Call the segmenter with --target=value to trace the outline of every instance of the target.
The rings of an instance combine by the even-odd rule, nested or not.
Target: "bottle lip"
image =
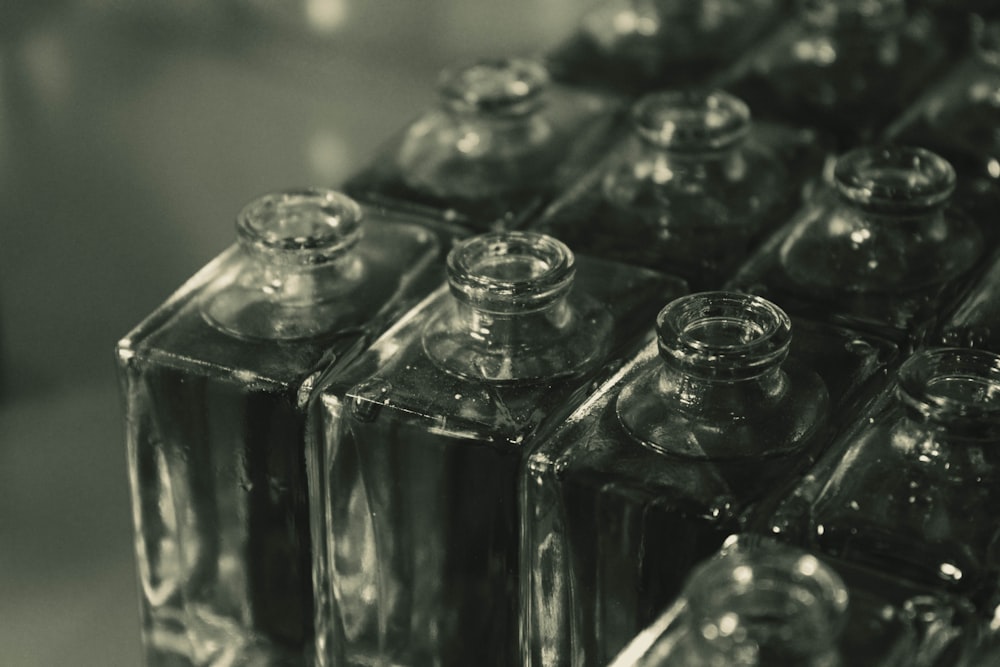
[[[538,61],[521,58],[499,58],[495,59],[484,59],[468,65],[444,70],[441,75],[438,87],[440,99],[446,108],[461,113],[505,117],[526,115],[538,109],[542,104],[550,79],[547,69]]]
[[[846,29],[862,29],[878,31],[891,29],[904,23],[908,15],[906,0],[798,0],[797,7],[799,16],[806,25],[823,30]]]
[[[321,264],[340,256],[356,244],[361,237],[364,216],[363,209],[351,198],[337,191],[319,188],[288,189],[267,194],[252,201],[243,208],[237,217],[237,235],[241,245],[250,252],[265,257],[272,263],[307,266]]]
[[[834,180],[838,191],[845,200],[867,210],[886,213],[912,213],[939,207],[948,201],[956,187],[956,173],[951,164],[941,156],[926,149],[911,146],[859,147],[844,154],[837,159],[834,171]]]
[[[478,235],[458,243],[448,255],[447,263],[448,279],[452,292],[458,299],[483,311],[508,314],[530,312],[544,307],[566,294],[571,287],[575,272],[575,257],[565,244],[550,236],[536,232],[507,231]]]
[[[849,591],[837,572],[810,553],[778,543],[765,541],[754,546],[730,548],[696,568],[685,585],[685,596],[689,602],[693,620],[701,631],[698,635],[710,640],[732,642],[754,637],[751,625],[755,617],[765,613],[758,603],[748,602],[748,597],[763,593],[772,597],[785,591],[788,595],[788,603],[769,610],[766,615],[769,625],[775,621],[775,615],[783,615],[797,631],[792,639],[800,643],[807,652],[822,651],[834,643],[843,626],[849,604]]]
[[[737,292],[716,291],[697,293],[678,298],[666,305],[657,316],[657,330],[660,355],[667,362],[690,374],[711,379],[733,380],[750,379],[780,365],[787,356],[791,339],[791,322],[787,314],[775,304],[761,297]]]
[[[959,348],[931,348],[914,353],[900,367],[897,378],[896,395],[912,417],[920,421],[936,425],[952,435],[974,439],[1000,437],[1000,355],[982,350]]]
[[[971,18],[971,31],[973,52],[978,60],[993,68],[1000,68],[1000,21],[987,21],[980,16],[973,14]]]
[[[706,92],[692,91],[669,91],[650,94],[643,97],[633,106],[631,116],[634,127],[639,136],[649,143],[671,151],[684,152],[699,152],[719,150],[730,146],[744,138],[750,130],[751,116],[749,107],[740,99],[724,91],[715,90]]]

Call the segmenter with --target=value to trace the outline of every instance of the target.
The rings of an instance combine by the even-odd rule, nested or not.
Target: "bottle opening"
[[[845,154],[837,160],[834,175],[837,188],[842,197],[854,204],[870,210],[886,212],[917,212],[942,205],[949,199],[955,187],[956,175],[950,163],[935,153],[921,148],[902,146],[889,146],[877,148],[859,148]]]
[[[886,30],[903,24],[907,17],[906,0],[799,0],[798,5],[800,18],[808,25],[825,30],[852,28],[859,28],[871,30]]]
[[[257,254],[264,255],[272,262],[304,265],[319,264],[341,255],[357,243],[362,233],[363,211],[355,201],[339,192],[323,189],[302,189],[285,191],[266,195],[253,201],[242,210],[237,219],[237,235],[242,246]]]
[[[640,136],[651,144],[676,152],[699,152],[719,150],[730,146],[744,137],[750,129],[750,111],[746,104],[730,94],[720,91],[701,93],[690,91],[675,91],[646,95],[633,107],[632,116],[633,123]]]
[[[444,105],[454,111],[466,113],[478,113],[500,116],[518,116],[527,114],[541,107],[544,92],[549,82],[549,75],[544,66],[533,60],[509,58],[511,59],[484,60],[463,68],[444,71],[439,86],[439,93]]]
[[[449,253],[448,262],[449,283],[456,297],[480,310],[502,313],[524,313],[544,307],[565,294],[571,286],[575,271],[573,254],[565,244],[545,234],[530,232],[502,232],[476,236],[460,243]]]
[[[833,646],[842,627],[849,597],[844,583],[836,573],[810,554],[776,544],[734,550],[703,565],[691,576],[686,591],[700,638],[726,652],[739,652],[739,646],[748,646],[754,655],[772,657],[768,664],[784,664],[780,660],[825,654]]]
[[[897,394],[909,411],[920,420],[939,424],[955,435],[973,437],[992,437],[1000,433],[1000,356],[986,351],[957,348],[938,348],[915,353],[901,366],[898,377]]]
[[[690,295],[674,300],[661,311],[657,319],[660,354],[667,362],[678,365],[688,372],[696,375],[728,379],[746,379],[757,376],[781,363],[787,355],[791,337],[791,324],[787,314],[770,301],[756,296],[733,292],[708,292]]]
[[[974,53],[980,61],[994,68],[1000,68],[1000,21],[986,21],[977,15],[972,15],[972,40]]]

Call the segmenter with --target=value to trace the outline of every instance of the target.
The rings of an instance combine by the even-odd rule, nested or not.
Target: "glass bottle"
[[[776,488],[791,483],[813,461],[830,437],[829,432],[849,412],[855,393],[892,355],[892,346],[835,329],[797,320],[793,339],[791,321],[777,306],[759,297],[730,292],[705,292],[678,299],[665,306],[657,319],[658,344],[647,347],[587,401],[530,456],[523,492],[522,609],[524,665],[603,665],[663,607],[673,600],[691,567],[715,551],[740,524],[742,515]]]
[[[948,162],[935,154],[917,147],[858,148],[840,157],[835,164],[833,187],[817,196],[745,264],[730,284],[770,298],[789,311],[877,333],[901,342],[919,341],[941,312],[962,292],[981,263],[984,224],[972,220],[950,202],[956,175]]]
[[[238,243],[208,265],[118,344],[117,355],[126,411],[127,447],[141,597],[142,630],[147,665],[289,664],[301,664],[313,638],[310,536],[304,452],[307,398],[318,371],[356,355],[365,342],[440,280],[440,244],[422,227],[372,214],[342,194],[325,190],[294,190],[267,195],[246,205],[236,220]]]
[[[539,62],[522,59],[487,60],[443,72],[439,85],[439,107],[421,115],[381,152],[372,164],[351,178],[345,186],[348,193],[364,201],[448,220],[470,229],[513,228],[522,224],[575,176],[584,162],[605,145],[611,121],[620,104],[605,96],[550,84],[548,72]]]
[[[931,348],[914,353],[899,369],[896,384],[879,397],[782,504],[772,521],[772,531],[813,546],[841,559],[859,563],[930,588],[964,595],[978,603],[997,594],[997,526],[990,518],[1000,511],[999,471],[995,450],[1000,439],[1000,356],[985,351],[954,348]]]
[[[950,608],[946,599],[932,599],[908,589],[898,589],[884,596],[879,576],[841,563],[827,562],[805,551],[773,541],[740,535],[729,540],[722,552],[699,566],[688,579],[682,596],[619,654],[611,667],[919,667],[958,665],[964,650],[961,644],[968,621],[968,610]]]
[[[951,346],[971,347],[1000,353],[1000,256],[994,254],[992,263],[944,323],[936,337],[935,343]]]
[[[454,247],[448,259],[449,285],[415,310],[318,395],[317,407],[325,500],[329,562],[317,571],[329,573],[330,596],[339,604],[318,635],[338,637],[343,646],[327,646],[320,657],[349,664],[442,665],[516,665],[519,543],[517,481],[525,453],[537,438],[582,399],[604,367],[639,344],[654,305],[680,295],[684,284],[653,272],[582,257],[576,258],[562,242],[538,233],[508,232],[476,236]]]
[[[802,189],[810,177],[819,177],[824,153],[816,148],[816,133],[770,124],[751,124],[749,109],[740,100],[724,92],[677,92],[652,93],[638,102],[632,109],[632,133],[603,161],[546,212],[537,227],[558,237],[577,251],[667,271],[682,276],[696,289],[720,288],[768,228],[787,219],[800,206]]]
[[[682,0],[606,0],[584,15],[576,32],[548,57],[555,78],[577,84],[593,85],[628,94],[637,94],[670,86],[700,84],[738,56],[757,38],[777,22],[782,3],[774,0],[713,0],[698,2]]]
[[[907,12],[906,0],[797,0],[797,15],[714,82],[745,100],[759,119],[779,119],[797,126],[818,127],[833,134],[839,151],[872,141],[946,64],[947,48],[929,15],[924,11]]]

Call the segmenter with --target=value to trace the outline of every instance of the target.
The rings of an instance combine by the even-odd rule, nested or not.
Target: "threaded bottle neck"
[[[835,186],[842,200],[861,211],[887,216],[916,217],[937,211],[949,200],[956,186],[956,174],[949,162],[935,153],[922,148],[903,146],[888,146],[876,148],[866,147],[853,150],[841,156],[837,161],[834,173]]]
[[[632,123],[637,134],[648,145],[676,155],[703,155],[723,152],[736,146],[745,138],[750,128],[750,112],[746,104],[734,96],[721,91],[704,92],[688,91],[673,91],[646,95],[632,108]]]
[[[514,58],[483,60],[461,68],[445,70],[440,79],[438,88],[441,104],[447,109],[457,114],[497,118],[515,118],[529,115],[539,109],[544,103],[544,95],[549,83],[548,71],[541,64],[533,60]]]

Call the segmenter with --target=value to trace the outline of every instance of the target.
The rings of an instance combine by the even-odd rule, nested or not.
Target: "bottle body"
[[[538,433],[566,414],[583,397],[599,368],[640,339],[649,304],[671,299],[684,285],[654,273],[581,257],[570,293],[554,310],[524,311],[520,287],[484,296],[478,290],[501,276],[527,269],[534,261],[513,265],[511,256],[474,268],[482,278],[441,290],[384,337],[319,395],[317,410],[322,423],[319,447],[329,519],[326,528],[329,586],[339,606],[319,634],[341,637],[342,646],[326,648],[327,657],[344,656],[345,664],[512,664],[516,663],[519,535],[516,484],[525,453]],[[488,235],[481,247],[500,248],[512,240],[542,235]],[[472,321],[473,343],[455,334]],[[482,299],[495,299],[489,316],[484,315]],[[467,310],[469,294],[477,294],[477,308]],[[592,351],[576,357],[564,351]]]
[[[141,596],[144,647],[148,664],[212,665],[254,659],[301,665],[312,640],[311,550],[304,447],[306,422],[305,401],[313,376],[328,365],[357,354],[364,341],[434,284],[440,251],[432,234],[417,226],[369,219],[364,240],[353,242],[347,273],[363,279],[330,280],[325,267],[304,270],[268,263],[245,246],[231,248],[197,275],[118,345],[118,359],[127,417],[127,446]],[[338,198],[315,192],[285,194],[288,199],[339,203]],[[370,295],[370,302],[358,305],[353,298],[360,288]],[[318,284],[332,288],[316,301]]]
[[[730,286],[767,296],[791,312],[879,334],[907,345],[920,341],[941,314],[964,291],[983,262],[982,254],[986,225],[974,219],[950,199],[955,182],[954,172],[948,163],[935,154],[918,148],[892,147],[880,149],[856,149],[837,159],[834,186],[821,192],[758,250],[730,282]]]
[[[945,597],[931,597],[898,581],[786,545],[754,536],[740,535],[692,574],[685,587],[685,593],[617,656],[612,667],[693,667],[783,665],[794,667],[901,667],[913,665],[960,664],[963,635],[969,624],[968,608]],[[714,619],[729,618],[728,623],[743,631],[704,633]],[[705,592],[714,592],[709,614],[705,614]]]
[[[997,531],[993,525],[976,519],[998,510],[994,448],[996,442],[994,394],[998,358],[991,353],[953,348],[931,348],[915,353],[900,368],[896,383],[879,397],[779,508],[771,530],[791,536],[840,559],[851,561],[914,582],[926,589],[959,593],[979,602],[995,594],[994,574]]]
[[[557,79],[577,84],[591,85],[631,94],[638,94],[662,88],[666,85],[677,86],[700,82],[734,60],[757,38],[777,21],[780,5],[772,0],[732,1],[693,4],[671,0],[619,0],[604,3],[583,16],[576,33],[548,57]]]
[[[514,59],[482,62],[442,74],[439,106],[421,115],[383,148],[370,165],[350,178],[344,188],[354,197],[374,204],[445,220],[471,230],[510,229],[519,227],[577,175],[586,161],[605,146],[610,125],[620,104],[610,97],[550,84],[546,70],[534,62]]]
[[[992,263],[941,327],[934,342],[943,345],[969,347],[1000,353],[1000,294],[998,288],[1000,281],[1000,259],[995,256]]]
[[[683,277],[696,289],[718,289],[769,230],[789,217],[800,205],[805,185],[820,172],[824,153],[816,148],[816,133],[775,124],[750,122],[750,111],[736,98],[719,91],[708,93],[662,93],[646,96],[633,107],[633,130],[590,173],[548,209],[536,227],[555,235],[580,252],[666,271]]]
[[[683,389],[673,397],[684,406],[652,398],[662,394],[664,362],[651,345],[614,377],[531,455],[523,491],[523,520],[527,540],[522,550],[525,592],[522,608],[525,665],[606,664],[656,613],[674,599],[692,566],[715,550],[741,524],[743,515],[777,486],[790,483],[817,456],[857,388],[872,376],[892,353],[892,345],[868,342],[844,331],[796,322],[791,351],[782,366],[781,400],[763,387],[741,387],[739,381],[708,388],[689,381],[675,384]]]
[[[780,120],[798,126],[819,128],[830,133],[840,151],[874,140],[922,89],[926,81],[937,74],[946,63],[947,48],[929,15],[919,11],[908,14],[902,0],[880,0],[876,3],[864,3],[853,0],[801,0],[796,18],[784,25],[715,82],[745,100],[759,118]]]

